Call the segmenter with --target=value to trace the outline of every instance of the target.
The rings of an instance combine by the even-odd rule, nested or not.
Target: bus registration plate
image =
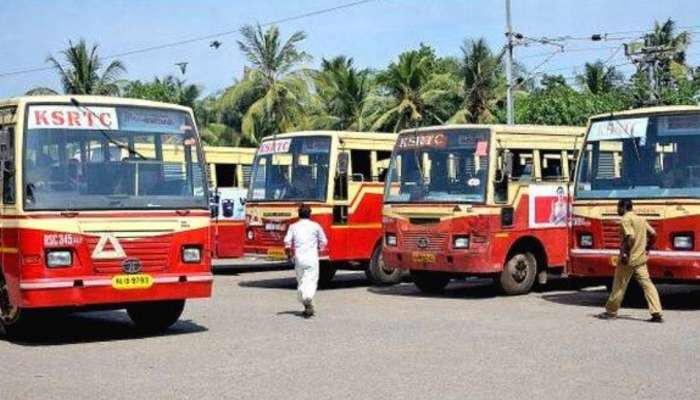
[[[424,252],[413,252],[412,254],[412,258],[413,262],[420,263],[434,263],[436,259],[435,255],[434,253]]]
[[[283,260],[287,259],[287,257],[284,249],[282,248],[271,248],[267,250],[267,257],[274,260]]]
[[[147,274],[120,274],[122,275],[117,275],[112,278],[112,288],[119,290],[144,289],[150,288],[153,285],[154,281],[152,276]]]

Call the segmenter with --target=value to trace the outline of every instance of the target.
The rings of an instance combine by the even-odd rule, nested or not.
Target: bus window
[[[250,185],[251,178],[252,172],[252,166],[250,165],[242,165],[243,181],[243,187],[247,189]]]
[[[351,150],[351,163],[352,171],[351,180],[354,182],[363,182],[372,180],[371,163],[371,151],[365,150]]]
[[[348,155],[345,151],[341,153],[339,153],[338,158],[336,172],[334,179],[334,200],[347,200],[348,192],[348,163]]]
[[[217,179],[216,186],[219,187],[236,187],[238,183],[236,173],[236,164],[220,164],[215,164],[216,181]]]
[[[559,181],[563,179],[563,168],[561,156],[561,152],[554,152],[540,151],[540,155],[542,174],[542,180],[547,181]]]
[[[12,156],[14,153],[14,129],[10,127],[6,128],[0,128],[0,131],[3,131],[3,140],[2,147],[0,150],[0,154],[2,154],[2,178],[3,200],[3,204],[15,204],[15,177]]]
[[[513,180],[530,181],[534,178],[533,153],[531,150],[527,151],[521,150],[510,150],[513,155],[513,165],[512,178]]]
[[[384,182],[387,174],[391,158],[391,151],[377,151],[376,154],[377,154],[376,158],[377,162],[376,172],[377,176],[373,176],[373,181]]]

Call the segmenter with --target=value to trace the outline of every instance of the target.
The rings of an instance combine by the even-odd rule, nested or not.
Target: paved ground
[[[123,312],[76,314],[47,320],[44,337],[28,343],[11,343],[0,339],[0,399],[135,399],[139,398],[240,399],[371,399],[480,399],[568,398],[593,399],[697,399],[700,386],[700,287],[665,287],[661,289],[668,322],[662,325],[645,324],[646,311],[641,307],[626,309],[622,321],[600,321],[592,317],[602,306],[606,295],[601,288],[578,292],[561,288],[521,297],[501,297],[482,282],[454,282],[443,297],[423,297],[411,284],[379,289],[368,289],[362,273],[343,273],[333,287],[320,293],[317,318],[307,321],[299,317],[291,271],[229,273],[217,275],[214,299],[189,303],[182,320],[166,335],[155,337],[135,337]]]

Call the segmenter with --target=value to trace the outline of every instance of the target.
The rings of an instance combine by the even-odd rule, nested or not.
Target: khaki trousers
[[[643,291],[650,313],[661,313],[662,309],[660,299],[657,290],[651,280],[646,263],[638,266],[633,267],[626,265],[618,265],[616,268],[611,293],[605,307],[607,312],[614,314],[619,310],[630,280],[633,274]]]

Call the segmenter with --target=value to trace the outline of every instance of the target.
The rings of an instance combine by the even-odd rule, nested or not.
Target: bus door
[[[333,213],[331,230],[329,240],[332,244],[329,249],[331,253],[330,255],[332,259],[341,259],[346,257],[348,253],[348,235],[351,233],[348,228],[349,210],[349,199],[350,163],[350,152],[345,150],[340,150],[338,156],[334,179],[333,206]]]

